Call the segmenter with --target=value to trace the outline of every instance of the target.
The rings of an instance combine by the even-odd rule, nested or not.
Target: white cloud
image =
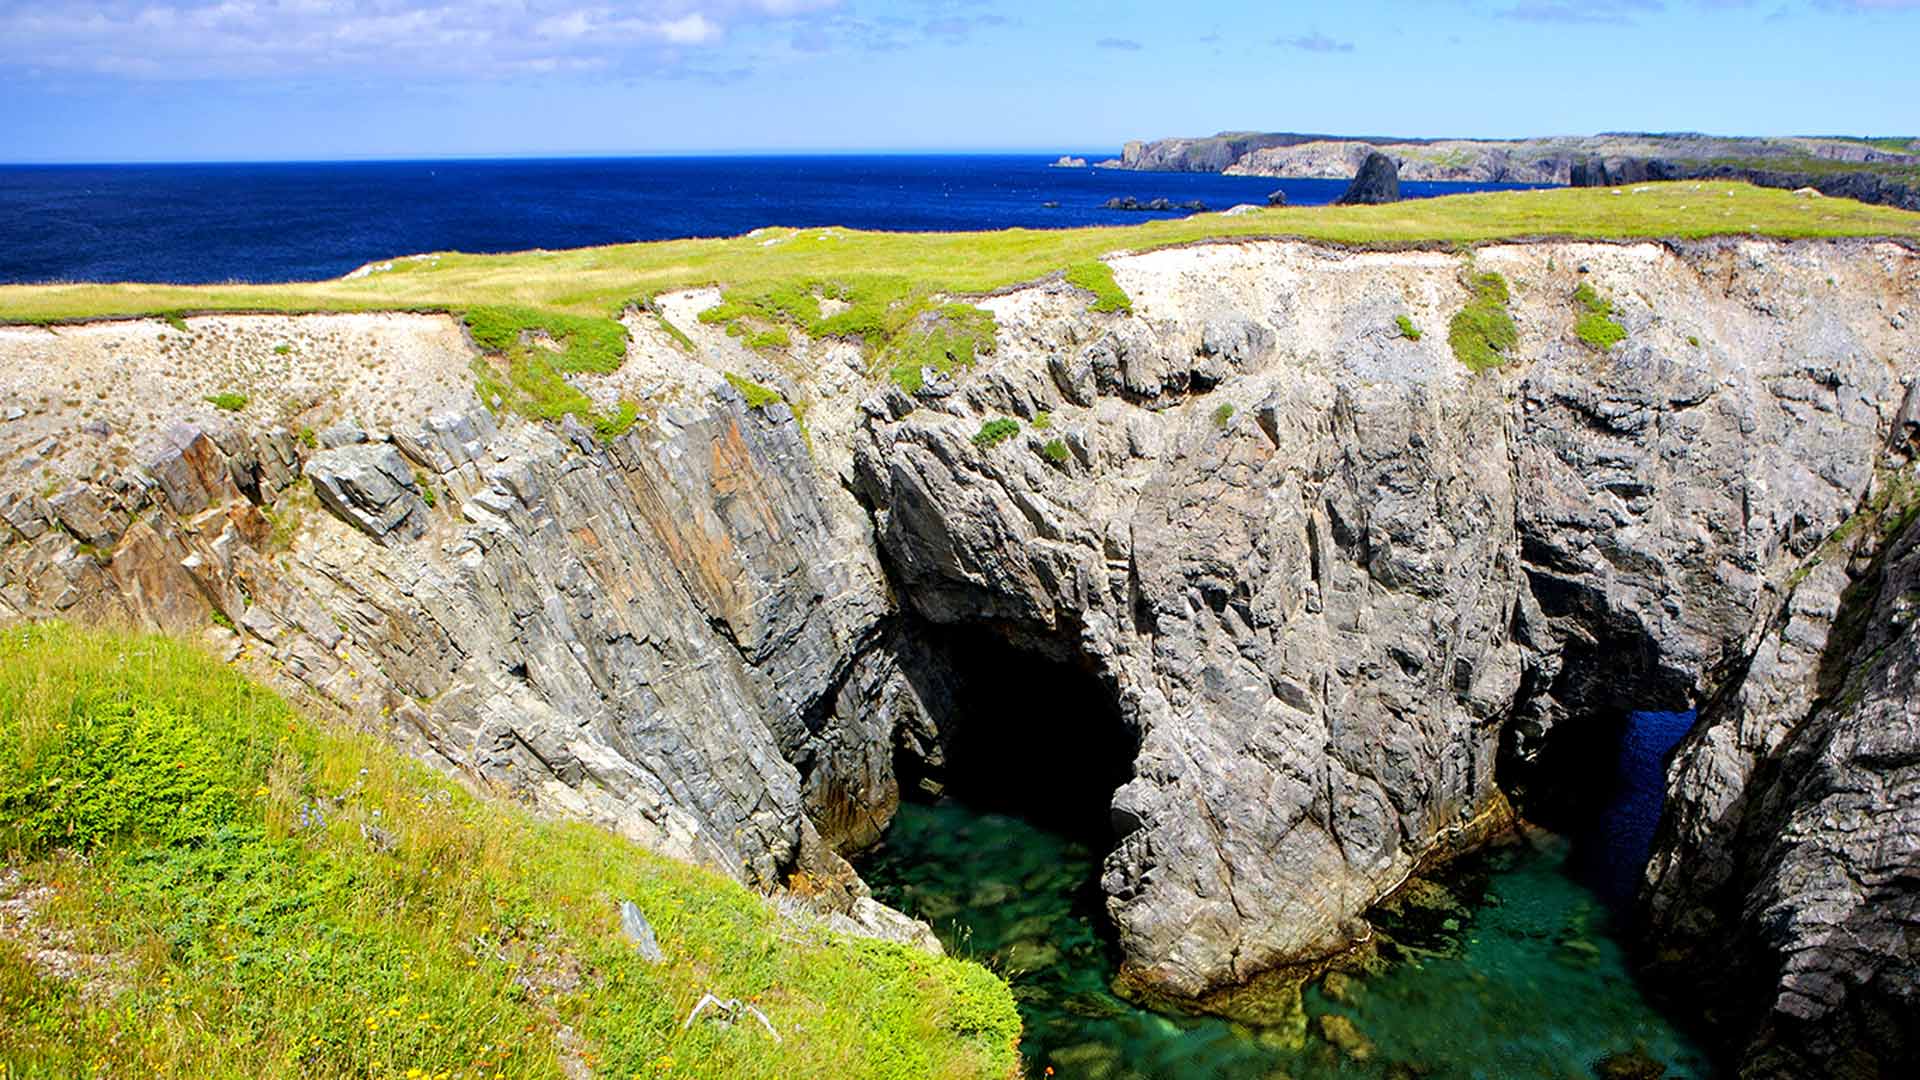
[[[134,78],[241,79],[291,77],[334,72],[465,74],[656,70],[691,61],[686,50],[713,50],[736,32],[762,28],[788,37],[817,14],[842,7],[842,0],[474,0],[62,0],[0,0],[0,68],[91,72]]]

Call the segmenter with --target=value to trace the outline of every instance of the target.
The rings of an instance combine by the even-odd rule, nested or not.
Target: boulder
[[[426,532],[428,508],[418,491],[410,468],[391,444],[361,442],[315,452],[304,467],[322,503],[345,521],[379,541],[392,535],[411,541]]]
[[[1287,205],[1287,199],[1285,191],[1281,189],[1276,189],[1267,195],[1265,203],[1269,206],[1283,206]]]
[[[1362,164],[1353,182],[1337,201],[1335,205],[1368,205],[1389,203],[1400,200],[1398,166],[1393,159],[1382,153],[1376,151],[1370,153]]]

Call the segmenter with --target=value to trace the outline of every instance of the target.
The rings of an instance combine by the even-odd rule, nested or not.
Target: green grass
[[[561,1046],[602,1077],[1011,1077],[1020,1025],[1007,987],[982,967],[783,922],[762,899],[717,874],[659,858],[596,826],[539,820],[516,808],[482,800],[372,738],[317,723],[189,646],[172,641],[41,625],[0,630],[0,850],[28,884],[52,888],[38,917],[82,952],[114,958],[113,992],[92,997],[36,968],[16,941],[0,937],[0,1074],[225,1078],[418,1075],[558,1077]],[[756,1002],[782,1034],[778,1046],[755,1025],[680,1024],[706,991]],[[656,927],[666,963],[643,963],[618,931],[619,900],[636,902]]]
[[[1615,310],[1611,301],[1583,281],[1574,292],[1574,300],[1583,310],[1576,320],[1575,335],[1584,343],[1597,351],[1604,352],[1627,338],[1626,330],[1612,317]]]
[[[935,307],[917,310],[909,323],[894,334],[880,355],[879,365],[896,385],[910,392],[921,389],[927,368],[945,374],[971,368],[980,357],[994,351],[998,323],[989,311],[964,303],[947,303]]]
[[[653,317],[662,331],[685,351],[690,353],[697,352],[697,347],[690,337],[662,314],[656,312]]]
[[[237,412],[245,409],[250,400],[247,394],[235,392],[223,392],[205,397],[206,401],[222,411]]]
[[[1002,417],[984,422],[972,439],[974,445],[982,449],[989,449],[1014,437],[1020,430],[1019,421],[1006,417]]]
[[[1119,286],[1110,267],[1104,262],[1093,260],[1073,264],[1065,270],[1064,277],[1069,284],[1092,293],[1095,299],[1089,308],[1096,312],[1129,312],[1133,309],[1131,299]]]
[[[1462,310],[1454,316],[1449,325],[1449,343],[1457,360],[1472,371],[1479,373],[1501,365],[1518,342],[1518,332],[1508,310],[1510,291],[1505,278],[1496,272],[1476,273],[1471,280],[1472,296]]]
[[[1057,466],[1063,466],[1068,462],[1070,453],[1068,447],[1061,439],[1056,438],[1047,441],[1039,448],[1039,452],[1044,459]]]
[[[724,376],[727,382],[741,393],[749,407],[757,409],[766,407],[784,400],[783,396],[777,391],[728,371]]]
[[[173,330],[183,333],[191,333],[190,328],[181,315],[177,313],[170,312],[160,314],[163,321]]]
[[[490,357],[475,362],[476,389],[484,402],[499,397],[502,408],[530,418],[555,421],[572,414],[590,426],[605,440],[623,434],[637,420],[638,406],[624,401],[612,413],[603,413],[564,376],[574,373],[610,374],[624,364],[627,329],[613,318],[578,316],[517,306],[483,306],[465,310],[461,316],[472,338]]]
[[[1213,421],[1217,428],[1224,430],[1228,427],[1235,412],[1235,407],[1230,403],[1223,403],[1214,410],[1212,415]]]
[[[292,344],[282,343],[274,347],[273,352],[277,355],[284,356],[292,353],[293,349]]]
[[[1407,340],[1417,342],[1422,338],[1423,334],[1415,325],[1408,315],[1403,314],[1396,317],[1396,325],[1401,336]]]

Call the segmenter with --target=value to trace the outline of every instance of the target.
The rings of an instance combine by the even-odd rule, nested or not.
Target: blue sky
[[[1920,0],[1363,0],[1331,4],[971,0],[0,0],[0,161],[222,160],[767,150],[1115,149],[1123,139],[1244,129],[1428,136],[1489,136],[1629,130],[1907,134],[1920,127]]]

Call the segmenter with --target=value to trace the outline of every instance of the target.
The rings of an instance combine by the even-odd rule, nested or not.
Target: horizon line
[[[582,160],[632,160],[657,158],[774,157],[778,158],[880,156],[894,157],[983,156],[1093,156],[1098,153],[1118,159],[1118,151],[1023,147],[895,148],[850,148],[819,149],[765,148],[739,149],[686,149],[631,151],[563,151],[516,153],[464,153],[409,155],[368,154],[327,157],[73,159],[0,159],[0,168],[24,167],[192,165],[231,165],[388,164]]]

